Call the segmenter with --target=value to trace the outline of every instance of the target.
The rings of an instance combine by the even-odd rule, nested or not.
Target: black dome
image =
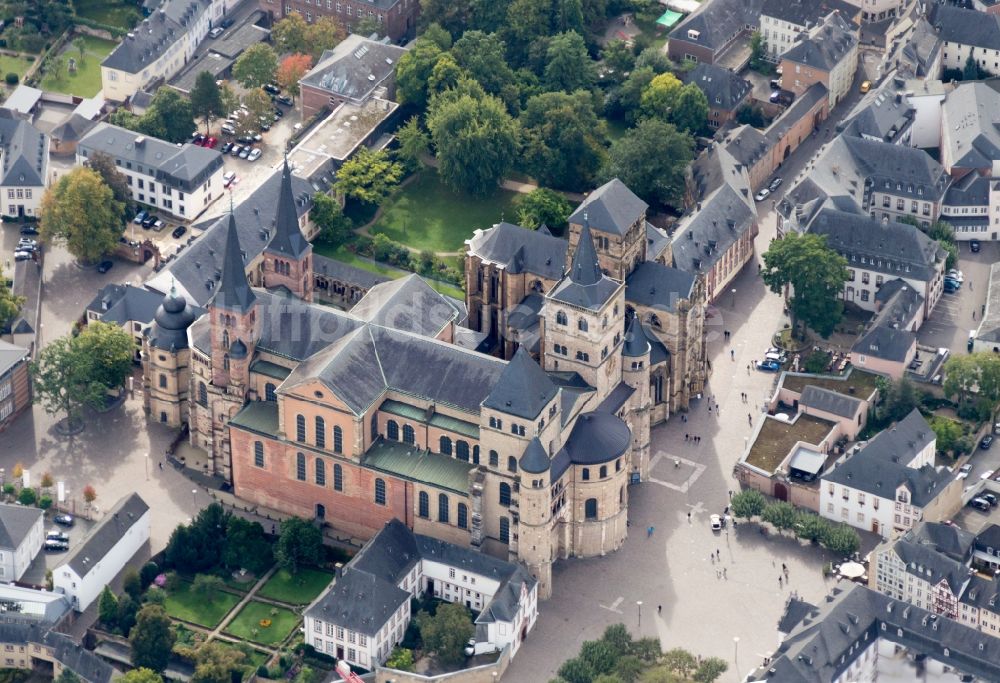
[[[237,360],[246,358],[247,354],[247,347],[241,340],[237,339],[231,346],[229,350],[229,355],[231,359],[237,359]]]
[[[195,315],[183,297],[178,296],[172,288],[156,311],[149,335],[151,346],[162,349],[180,349],[187,348],[187,328],[195,321]]]
[[[519,461],[520,469],[525,472],[533,474],[539,474],[550,470],[550,460],[544,448],[536,436],[529,444],[525,450]]]
[[[632,434],[626,423],[612,413],[592,412],[580,415],[565,445],[565,449],[574,464],[592,465],[608,462],[624,454],[629,448]]]

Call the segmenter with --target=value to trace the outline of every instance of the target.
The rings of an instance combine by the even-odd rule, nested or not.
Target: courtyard
[[[102,88],[100,63],[117,46],[116,42],[85,35],[79,36],[65,46],[60,56],[66,63],[60,73],[54,75],[50,70],[45,73],[39,86],[42,90],[73,95],[86,98],[95,96]],[[76,40],[82,40],[85,47],[83,59],[74,44]],[[75,59],[76,71],[71,73],[68,64],[70,58]]]

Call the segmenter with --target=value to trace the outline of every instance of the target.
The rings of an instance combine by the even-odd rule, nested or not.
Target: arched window
[[[321,486],[325,486],[326,480],[326,470],[324,460],[317,458],[315,462],[315,483]]]
[[[339,491],[343,491],[343,470],[341,464],[334,464],[334,490]]]
[[[226,353],[223,358],[223,369],[228,372],[230,369],[230,358],[228,354],[229,353]]]
[[[204,382],[200,382],[198,389],[198,403],[203,407],[208,407],[208,397],[207,386]]]
[[[303,453],[299,452],[296,456],[296,478],[301,481],[306,481],[306,461]]]
[[[422,491],[418,495],[418,516],[424,518],[429,518],[429,496],[426,492]]]
[[[582,480],[586,481],[590,480],[590,472],[589,468],[583,468],[582,471]]]
[[[407,444],[413,445],[415,442],[415,431],[411,425],[408,424],[403,426],[402,435],[403,433],[403,442]]]
[[[468,462],[469,460],[469,443],[463,440],[456,441],[456,455],[458,459]]]
[[[607,477],[607,466],[601,466],[600,469],[599,474],[601,479],[603,479]]]
[[[564,325],[568,324],[568,319],[566,313],[563,311],[558,311],[556,316],[556,320],[557,324]]]
[[[267,383],[265,386],[265,400],[270,401],[276,401],[276,386],[272,383]]]
[[[511,503],[511,488],[509,484],[505,482],[501,482],[499,485],[499,504],[505,507],[509,507]]]
[[[510,543],[510,523],[508,517],[500,517],[500,541],[503,543]]]
[[[650,314],[648,320],[650,325],[656,328],[661,328],[661,323],[657,315],[653,314]]]
[[[476,465],[480,464],[480,449],[478,445],[474,445],[472,455],[472,462]]]
[[[340,426],[334,426],[333,431],[333,446],[334,452],[341,453],[343,449],[343,432]]]
[[[578,321],[578,329],[581,331],[588,331],[589,326],[587,320],[581,317]]]
[[[509,472],[516,473],[517,471],[517,461],[515,457],[509,455],[507,463],[507,469]]]
[[[457,523],[458,527],[464,529],[468,528],[468,509],[465,503],[459,503],[457,507]]]
[[[315,440],[317,448],[325,448],[326,446],[325,419],[320,416],[316,416],[314,421],[315,425]]]
[[[302,415],[296,415],[296,441],[305,443],[306,439],[306,426],[305,417]]]
[[[262,468],[265,466],[264,449],[263,443],[260,441],[254,441],[254,463],[256,467]]]
[[[590,498],[585,501],[585,518],[588,520],[593,520],[597,518],[598,510],[598,503],[596,498]]]
[[[227,351],[230,347],[230,339],[229,335],[228,330],[224,330],[223,335],[223,349]]]
[[[389,440],[399,441],[399,431],[398,424],[393,420],[388,420],[386,427],[386,435]]]
[[[441,493],[438,497],[438,522],[445,523],[449,523],[449,500],[446,494]]]
[[[376,478],[374,485],[374,500],[377,505],[386,505],[386,485],[384,480],[380,478]]]
[[[167,386],[167,376],[164,374],[160,374],[159,377],[159,387],[165,389]]]
[[[616,472],[621,470],[621,458],[620,458],[616,460],[615,468],[616,466]]]
[[[619,504],[620,506],[625,504],[625,486],[620,487],[619,498]]]
[[[492,467],[499,467],[499,456],[496,450],[491,450],[489,453],[489,465]]]
[[[440,438],[439,449],[441,454],[448,455],[452,455],[452,443],[451,439],[447,436],[442,435]]]

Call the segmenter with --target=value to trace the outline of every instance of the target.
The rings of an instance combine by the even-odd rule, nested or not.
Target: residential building
[[[827,88],[830,109],[851,91],[855,73],[858,65],[858,40],[855,27],[839,12],[832,12],[819,24],[806,33],[799,34],[796,41],[781,56],[782,87],[800,96],[815,83],[821,83]],[[772,0],[777,6],[782,0]]]
[[[122,570],[142,546],[148,542],[150,534],[150,508],[137,493],[133,493],[120,500],[106,512],[104,516],[52,571],[54,590],[63,592],[70,600],[75,611],[83,612],[98,598],[100,593]]]
[[[821,476],[820,514],[825,518],[877,533],[886,538],[902,533],[923,521],[940,521],[948,518],[961,507],[961,483],[946,467],[934,468],[936,438],[933,431],[919,412],[915,410],[904,419],[876,436],[858,451]]]
[[[166,82],[177,75],[194,56],[197,49],[212,28],[224,19],[229,0],[165,0],[137,25],[101,63],[102,93],[105,99],[120,103],[127,102],[138,92],[154,84]]]
[[[787,632],[776,652],[747,678],[751,681],[780,681],[784,683],[845,683],[849,681],[898,680],[947,680],[990,681],[1000,680],[1000,642],[958,622],[859,585],[836,587],[820,604],[800,606],[793,601],[796,617],[781,620]]]
[[[830,13],[837,12],[848,22],[854,21],[859,13],[857,5],[842,0],[764,0],[761,7],[760,32],[767,45],[767,54],[770,61],[778,62],[783,54],[792,48],[802,33],[806,33],[823,23]]]
[[[991,351],[989,352],[1000,353],[1000,263],[993,263],[990,269],[985,306],[974,334],[972,351],[977,352]]]
[[[910,0],[863,0],[861,6],[861,20],[865,23],[876,23],[894,19],[902,16]]]
[[[738,74],[717,65],[706,63],[699,63],[683,77],[687,83],[694,83],[705,95],[709,104],[708,126],[714,129],[722,127],[735,118],[737,111],[746,100],[752,90],[752,84]]]
[[[121,672],[66,635],[55,631],[49,623],[27,623],[6,619],[0,626],[0,655],[4,668],[33,671],[51,670],[53,676],[58,677],[67,669],[85,683],[110,683],[121,676]]]
[[[0,212],[3,216],[13,218],[38,217],[42,196],[49,183],[49,137],[7,108],[0,108],[0,202]]]
[[[183,220],[192,220],[204,212],[213,201],[224,194],[222,154],[217,151],[186,142],[179,146],[106,123],[101,123],[92,129],[78,144],[76,154],[77,164],[85,164],[89,157],[98,153],[106,154],[113,159],[119,171],[124,175],[133,200],[173,215]]]
[[[42,547],[45,537],[43,511],[37,508],[14,505],[0,504],[0,582],[12,582],[20,580]]]
[[[973,547],[973,560],[976,565],[983,567],[994,573],[1000,568],[1000,525],[990,523],[976,535]]]
[[[895,77],[887,77],[881,85],[865,94],[854,108],[837,126],[837,132],[845,135],[863,138],[867,140],[909,145],[911,140],[911,133],[916,115],[916,109],[910,102],[905,90],[906,84],[902,79]]]
[[[1000,74],[1000,15],[982,12],[945,3],[929,3],[928,8],[928,17],[943,42],[941,64],[942,69],[963,69],[970,54],[979,67],[989,73]]]
[[[314,3],[310,0],[287,0],[283,3],[279,0],[260,0],[260,8],[271,15],[274,22],[296,11],[310,24],[320,17],[330,17],[339,24],[349,33],[354,33],[353,29],[362,19],[373,19],[380,25],[379,34],[387,37],[391,42],[402,45],[414,38],[420,11],[420,3],[416,0],[331,0],[318,0]]]
[[[299,104],[303,120],[307,120],[323,109],[333,110],[346,101],[359,107],[373,97],[387,101],[395,100],[395,70],[400,57],[406,53],[406,49],[352,34],[330,50],[326,50],[314,66],[299,82],[300,91]]]
[[[726,52],[743,40],[748,40],[750,34],[760,26],[762,0],[709,0],[689,15],[670,31],[667,44],[668,56],[677,63],[688,60],[713,64],[723,61]],[[741,63],[733,66],[740,67]]]
[[[1000,131],[997,126],[1000,121],[1000,92],[983,80],[959,84],[946,95],[941,106],[940,156],[942,165],[951,176],[958,179],[972,172],[985,176],[991,176],[994,161],[1000,158]],[[1000,18],[987,17],[986,21],[1000,21]]]
[[[28,366],[30,359],[28,350],[0,339],[0,433],[4,430],[25,410],[30,408],[32,401],[31,385]]]
[[[71,611],[70,603],[66,596],[60,593],[46,590],[19,586],[13,583],[0,583],[0,602],[5,608],[3,614],[6,623],[34,624],[56,625]]]
[[[85,320],[88,325],[98,321],[118,326],[130,335],[135,342],[135,361],[141,360],[143,331],[152,322],[163,299],[159,293],[129,284],[121,285],[111,283],[103,287],[85,309]]]
[[[425,595],[464,605],[476,612],[475,637],[477,651],[499,651],[509,648],[511,658],[515,655],[537,620],[538,583],[523,566],[412,531],[397,518],[388,522],[338,574],[331,585],[304,611],[305,641],[318,651],[345,661],[353,666],[371,670],[383,664],[404,636],[411,618],[410,601]]]
[[[850,358],[853,365],[889,376],[896,380],[901,379],[909,368],[917,353],[917,338],[916,331],[924,320],[925,312],[923,296],[903,279],[897,278],[885,283],[875,294],[875,304],[877,312],[852,348]]]
[[[1000,224],[1000,214],[995,217],[997,224],[990,226],[990,201],[1000,199],[1000,191],[994,190],[999,181],[972,171],[952,183],[944,197],[940,219],[952,228],[955,239],[959,241],[967,241],[972,239],[985,240],[996,240]],[[994,213],[1000,212],[1000,204],[997,204]]]
[[[907,97],[915,112],[910,145],[924,149],[940,147],[941,137],[941,127],[942,105],[949,87],[939,80],[911,78],[905,81]]]

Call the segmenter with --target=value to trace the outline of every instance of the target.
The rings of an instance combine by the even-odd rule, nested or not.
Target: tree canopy
[[[3,271],[2,266],[0,266],[0,327],[18,314],[24,302],[24,298],[14,294]]]
[[[588,53],[583,37],[575,31],[571,30],[551,37],[546,53],[546,65],[544,73],[544,81],[547,88],[552,91],[571,92],[592,87],[595,78],[593,62]]]
[[[299,95],[299,82],[308,72],[312,66],[313,60],[311,56],[307,54],[291,54],[282,59],[277,69],[275,78],[279,85],[294,96]]]
[[[572,213],[573,207],[567,199],[560,194],[547,188],[537,188],[526,194],[522,194],[517,200],[518,223],[523,227],[531,229],[536,229],[544,225],[553,231],[560,232],[566,227],[568,217]]]
[[[132,652],[132,664],[137,667],[147,668],[155,672],[161,672],[166,668],[176,637],[171,627],[171,622],[162,606],[149,604],[139,610],[135,625],[132,629],[129,639]]]
[[[524,162],[529,173],[544,185],[560,189],[575,190],[593,186],[597,173],[607,157],[607,134],[605,122],[598,118],[594,111],[589,93],[580,91],[570,94],[563,92],[548,92],[531,97],[519,119],[523,132]]]
[[[134,214],[135,203],[131,196],[126,177],[118,168],[111,156],[97,150],[89,155],[86,165],[98,173],[103,181],[112,191],[114,200],[122,204],[124,208],[124,219]]]
[[[93,263],[114,250],[121,236],[124,223],[124,204],[116,200],[112,190],[95,170],[85,167],[75,167],[69,172],[61,176],[57,182],[46,191],[42,198],[40,218],[40,235],[44,242],[63,242],[72,255],[84,263]]]
[[[404,174],[404,166],[393,159],[389,151],[382,149],[375,151],[363,146],[357,153],[343,163],[337,172],[336,191],[347,197],[369,204],[378,204],[388,196],[398,185]]]
[[[233,66],[233,78],[246,88],[254,88],[263,86],[273,81],[277,67],[277,56],[273,48],[265,43],[255,43],[242,53]]]
[[[327,194],[318,191],[313,197],[313,206],[310,212],[310,218],[319,229],[318,239],[330,245],[337,246],[347,241],[351,237],[352,225],[351,220],[345,216],[339,203]]]
[[[211,120],[227,113],[224,107],[220,88],[211,72],[203,71],[197,75],[195,83],[189,95],[192,111],[195,115],[200,117],[204,121],[207,132]]]
[[[605,180],[617,177],[637,195],[648,203],[661,206],[679,206],[684,193],[687,169],[694,156],[694,141],[690,136],[680,132],[675,126],[657,119],[645,119],[612,144],[601,175]]]
[[[462,603],[448,603],[439,606],[433,616],[426,612],[419,612],[416,619],[425,648],[434,654],[439,661],[446,664],[460,663],[464,658],[464,647],[475,631],[469,611]]]
[[[303,565],[317,565],[321,561],[323,551],[322,534],[319,529],[305,520],[295,517],[282,521],[280,535],[274,550],[275,557],[279,565],[293,573],[297,572]]]

